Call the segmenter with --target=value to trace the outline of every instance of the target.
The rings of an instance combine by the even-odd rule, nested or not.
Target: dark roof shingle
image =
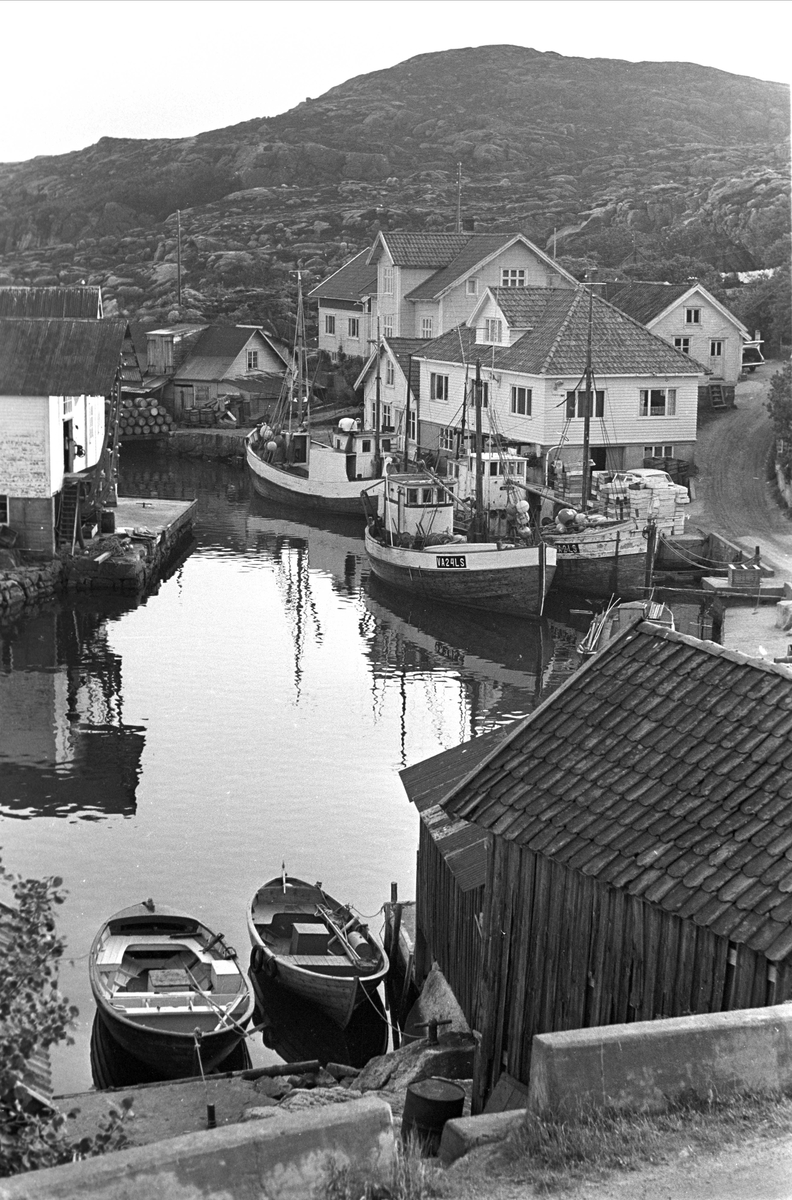
[[[783,761],[767,771],[761,741],[751,749],[733,751],[747,727],[763,726],[766,716],[784,714],[776,734],[792,744],[792,675],[789,671],[644,622],[628,629],[512,730],[482,763],[481,748],[472,743],[467,778],[461,778],[462,748],[449,752],[450,770],[442,796],[444,754],[410,769],[408,785],[417,796],[426,791],[450,813],[616,887],[622,887],[670,912],[690,914],[695,921],[775,958],[790,954],[792,941],[782,935],[792,924],[792,862],[792,773]],[[707,679],[707,687],[682,696],[669,688],[665,702],[646,716],[645,701],[683,669],[686,677]],[[690,738],[707,748],[706,773],[689,765]],[[659,728],[669,735],[658,752],[650,735]],[[568,738],[563,731],[573,712],[576,732]],[[719,719],[709,726],[701,720],[715,711]],[[734,690],[747,679],[758,686]],[[564,851],[576,847],[571,859]]]
[[[362,296],[376,294],[377,286],[377,266],[366,263],[370,249],[366,248],[346,263],[332,275],[323,281],[309,293],[311,299],[338,299],[358,301]]]
[[[106,396],[111,392],[118,372],[123,368],[123,378],[130,380],[140,377],[131,341],[127,336],[128,323],[122,319],[38,319],[4,318],[0,320],[0,395],[37,396]]]
[[[74,285],[70,286],[0,286],[0,317],[15,317],[36,319],[57,318],[75,318],[98,319],[102,316],[101,289],[97,286]]]
[[[645,325],[654,319],[670,305],[690,289],[691,283],[671,284],[660,282],[635,282],[615,282],[606,284],[605,296],[608,301],[640,323]]]

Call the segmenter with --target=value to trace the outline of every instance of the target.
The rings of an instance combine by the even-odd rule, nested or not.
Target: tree
[[[101,1123],[95,1137],[73,1142],[65,1134],[66,1117],[58,1113],[35,1113],[26,1106],[22,1082],[31,1056],[59,1042],[71,1043],[69,1032],[78,1013],[58,990],[57,965],[64,948],[64,940],[57,935],[53,908],[64,901],[61,878],[24,879],[7,871],[0,860],[0,881],[12,892],[14,904],[2,906],[1,916],[4,954],[0,957],[0,1177],[68,1162],[120,1147],[124,1141],[121,1114],[112,1109],[106,1122]]]
[[[776,460],[783,468],[787,479],[792,478],[792,363],[787,362],[782,370],[771,377],[769,397],[766,404],[771,416],[777,443]]]

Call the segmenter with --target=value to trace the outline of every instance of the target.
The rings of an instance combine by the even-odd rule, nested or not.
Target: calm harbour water
[[[81,1011],[74,1045],[53,1052],[55,1092],[81,1091],[91,1086],[88,1045],[93,1009],[86,960],[92,938],[108,914],[148,896],[191,912],[227,936],[247,959],[245,905],[256,887],[286,864],[291,873],[323,881],[328,890],[368,915],[377,914],[396,880],[401,898],[414,897],[418,821],[399,780],[399,769],[525,714],[576,665],[576,632],[561,621],[522,622],[430,608],[384,590],[368,578],[360,522],[312,521],[251,496],[243,470],[218,464],[173,459],[136,447],[123,452],[122,489],[126,494],[200,499],[195,547],[154,594],[141,603],[99,594],[53,602],[0,628],[0,842],[6,867],[23,875],[63,875],[69,898],[57,915],[68,944],[60,986]],[[259,1045],[253,1061],[270,1061]]]

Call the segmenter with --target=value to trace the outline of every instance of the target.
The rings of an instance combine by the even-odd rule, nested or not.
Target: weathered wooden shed
[[[473,1101],[479,1109],[502,1071],[528,1081],[532,1037],[541,1032],[765,1005],[792,998],[792,671],[643,622],[625,631],[473,765],[466,778],[452,780],[441,805],[451,818],[472,823],[491,834],[484,889],[481,968],[473,1022],[483,1035]],[[430,768],[435,776],[441,767],[439,755]]]

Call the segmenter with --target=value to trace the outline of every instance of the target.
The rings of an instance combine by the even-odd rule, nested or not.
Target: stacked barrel
[[[173,424],[172,417],[161,404],[149,398],[122,397],[119,419],[119,433],[121,437],[136,437],[159,436],[168,434]]]

